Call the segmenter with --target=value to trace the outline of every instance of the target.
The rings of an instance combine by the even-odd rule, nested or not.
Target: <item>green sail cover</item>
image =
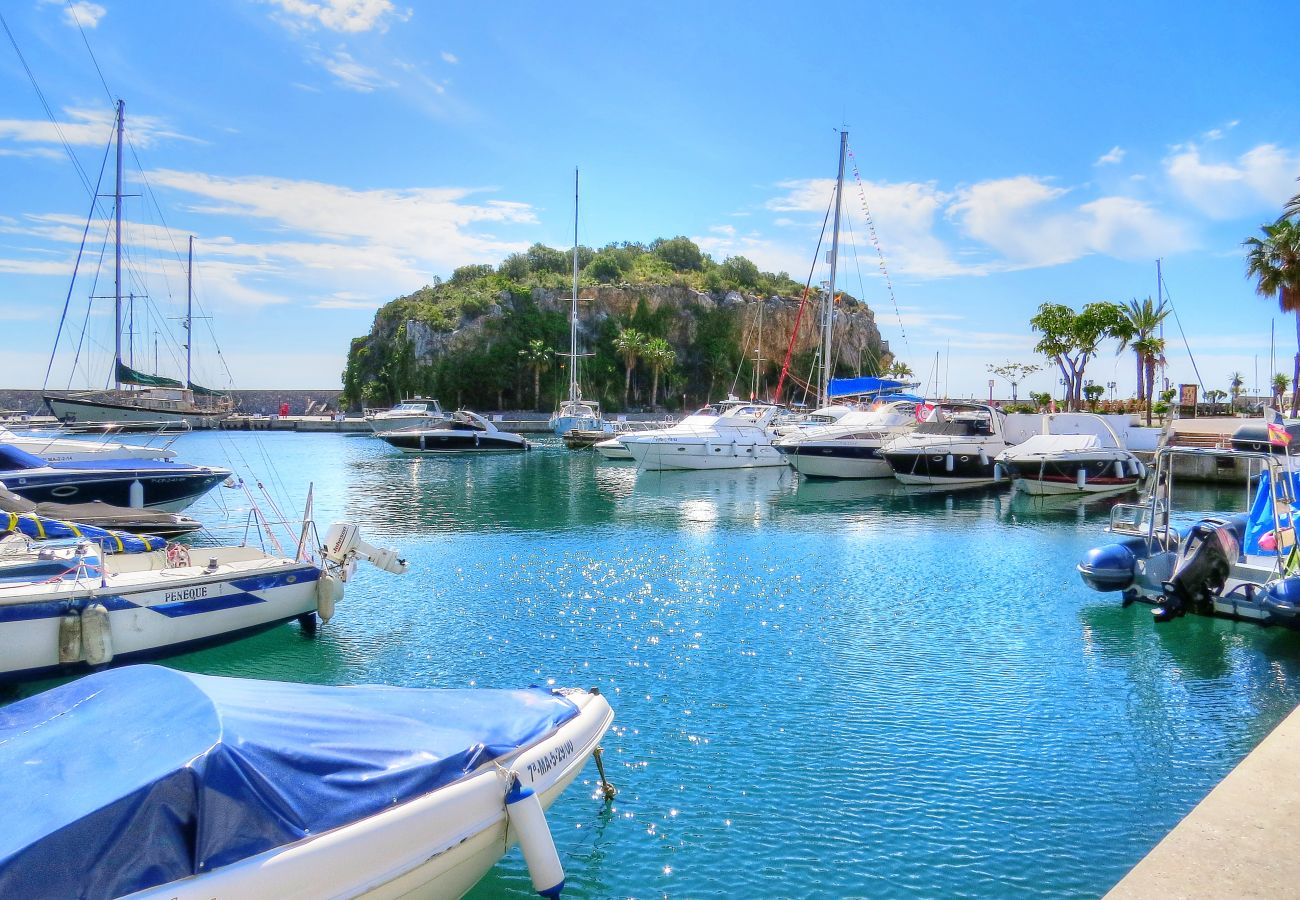
[[[116,380],[121,383],[147,387],[157,387],[184,388],[183,384],[179,381],[161,376],[142,373],[130,367],[119,361],[116,367]]]
[[[210,397],[220,397],[225,395],[222,392],[204,387],[190,381],[189,386],[190,390],[197,396]]]

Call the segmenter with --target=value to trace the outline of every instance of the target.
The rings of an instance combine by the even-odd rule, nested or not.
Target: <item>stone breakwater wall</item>
[[[333,412],[338,410],[339,389],[322,389],[318,390],[241,390],[233,392],[238,404],[238,412],[250,415],[270,415],[277,414],[282,403],[289,403],[289,414],[294,416],[318,414],[322,411]],[[18,414],[49,416],[49,410],[44,406],[41,390],[11,389],[0,389],[0,416]]]

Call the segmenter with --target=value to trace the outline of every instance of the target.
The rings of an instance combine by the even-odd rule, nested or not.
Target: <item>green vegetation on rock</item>
[[[656,392],[668,407],[718,398],[734,384],[748,385],[753,374],[753,322],[767,316],[760,380],[775,377],[803,287],[784,273],[765,273],[745,257],[733,256],[718,263],[685,236],[644,243],[625,243],[579,249],[581,385],[585,395],[612,410],[654,404]],[[343,380],[344,404],[380,408],[412,395],[437,396],[445,405],[484,408],[551,408],[567,391],[568,316],[572,285],[573,253],[535,244],[523,252],[512,254],[495,267],[481,264],[458,267],[450,277],[388,302],[377,312],[370,334],[352,340]],[[842,356],[841,374],[876,374],[891,362],[867,306],[844,294],[837,307],[854,348]],[[652,352],[620,352],[619,335],[634,332]],[[555,353],[550,364],[539,357],[543,347]],[[802,363],[809,359],[806,347],[795,359]]]

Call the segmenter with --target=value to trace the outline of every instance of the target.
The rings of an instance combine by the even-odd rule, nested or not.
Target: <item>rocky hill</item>
[[[762,274],[746,260],[733,257],[717,265],[682,237],[649,245],[620,245],[587,252],[579,293],[580,382],[585,396],[612,410],[651,406],[653,390],[658,404],[673,408],[719,398],[732,390],[747,395],[757,380],[760,395],[773,389],[799,312],[801,287],[784,275]],[[551,409],[566,392],[571,286],[565,283],[563,254],[538,245],[528,253],[549,267],[520,270],[529,260],[509,259],[498,268],[479,266],[457,270],[452,278],[391,301],[378,311],[370,333],[353,341],[344,378],[344,403],[383,407],[408,394],[436,395],[444,405]],[[833,345],[838,375],[876,374],[892,361],[869,306],[842,294],[833,317]],[[820,330],[818,304],[809,303],[801,319],[790,372],[805,381],[812,374]],[[616,342],[623,331],[666,342],[668,354],[619,352]],[[698,268],[664,261],[660,249],[683,250],[682,241],[695,250]],[[601,266],[602,259],[632,247],[632,262],[624,271]]]

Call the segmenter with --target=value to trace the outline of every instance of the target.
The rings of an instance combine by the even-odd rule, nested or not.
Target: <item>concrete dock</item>
[[[1277,898],[1300,896],[1300,853],[1296,853],[1293,825],[1300,821],[1300,780],[1295,761],[1300,758],[1300,709],[1295,710],[1194,809],[1105,897],[1115,900],[1142,898]]]

